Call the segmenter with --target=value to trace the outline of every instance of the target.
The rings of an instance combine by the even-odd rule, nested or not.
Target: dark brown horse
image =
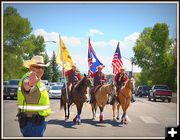
[[[122,118],[121,116],[121,124],[127,124],[127,122],[126,113],[131,101],[132,95],[133,84],[131,80],[128,80],[122,88],[115,92],[117,92],[117,98],[116,98],[118,102],[117,107],[117,120],[119,120],[119,109],[121,105],[123,112]],[[113,109],[113,119],[115,119],[115,105],[114,103],[112,107]]]
[[[65,116],[65,120],[69,119],[70,114],[70,110],[69,109],[73,102],[76,106],[77,110],[77,114],[73,120],[74,124],[75,123],[77,122],[79,125],[81,121],[80,118],[81,113],[84,102],[86,101],[87,87],[90,87],[91,86],[91,82],[89,78],[89,77],[84,74],[84,76],[73,88],[71,93],[71,97],[68,101],[66,94],[66,90],[67,89],[63,88],[62,93],[60,104],[61,110],[64,106]],[[67,111],[68,109],[68,113],[67,115]],[[70,103],[69,101],[70,99]]]

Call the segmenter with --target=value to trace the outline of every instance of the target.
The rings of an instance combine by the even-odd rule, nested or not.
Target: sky
[[[88,38],[90,37],[92,46],[98,58],[105,66],[103,72],[107,74],[112,74],[112,61],[118,42],[120,42],[120,49],[123,63],[126,71],[131,71],[132,67],[131,63],[129,59],[134,56],[133,48],[135,45],[136,40],[142,32],[145,27],[149,27],[153,28],[156,23],[165,23],[169,26],[170,36],[171,38],[175,38],[177,30],[177,2],[166,2],[162,3],[152,2],[136,2],[132,3],[128,2],[118,2],[114,3],[110,2],[91,2],[87,3],[79,2],[70,3],[54,2],[40,2],[36,3],[20,2],[3,2],[3,10],[8,6],[12,6],[17,9],[18,13],[23,17],[29,20],[33,29],[32,34],[38,35],[42,35],[46,42],[46,51],[51,59],[53,51],[57,54],[59,45],[59,35],[63,40],[74,62],[82,73],[88,73]],[[135,65],[133,68],[133,72],[140,72],[141,68]],[[56,41],[56,43],[48,42],[50,41]]]

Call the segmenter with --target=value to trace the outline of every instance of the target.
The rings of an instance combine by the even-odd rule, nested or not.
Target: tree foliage
[[[51,74],[52,82],[56,82],[60,81],[60,78],[61,74],[59,70],[58,69],[58,65],[56,63],[56,58],[54,50],[53,53],[51,60],[51,71],[52,69]]]
[[[144,28],[144,29],[139,38],[137,39],[136,44],[133,49],[135,56],[134,56],[136,63],[137,64],[142,68],[142,72],[140,77],[140,83],[143,84],[165,84],[169,85],[171,89],[174,89],[175,77],[177,76],[172,73],[176,70],[176,65],[174,65],[176,62],[174,55],[176,52],[175,48],[176,47],[172,48],[172,41],[169,36],[169,31],[168,27],[166,23],[156,23],[153,28],[147,27],[149,28]]]
[[[31,35],[32,29],[31,25],[28,19],[26,18],[21,17],[20,15],[15,8],[11,7],[7,7],[4,11],[3,16],[3,79],[6,80],[17,78],[21,78],[21,77],[24,73],[28,71],[27,69],[23,67],[23,61],[32,58],[32,56],[40,54],[45,51],[44,38],[40,36],[35,37],[32,33]]]

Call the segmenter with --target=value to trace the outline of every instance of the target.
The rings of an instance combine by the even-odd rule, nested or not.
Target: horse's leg
[[[123,104],[122,105],[123,114],[121,118],[121,123],[123,124],[125,120],[126,114],[126,106],[127,105]]]
[[[95,108],[95,104],[93,102],[91,105],[93,117],[92,119],[94,120],[95,118],[96,109]]]
[[[66,103],[65,101],[64,106],[65,118],[66,121],[68,118],[66,110]]]
[[[102,122],[103,120],[103,107],[101,106],[99,106],[100,112],[99,120],[100,119],[99,121]]]
[[[69,120],[70,114],[70,107],[72,103],[71,101],[71,103],[67,103],[68,105],[67,104],[68,109],[67,107],[68,110],[68,114],[67,117]]]
[[[78,115],[76,115],[73,119],[73,123],[76,124],[77,118]],[[76,107],[78,113],[78,105],[76,103]]]
[[[124,113],[125,111],[124,124],[128,124],[127,115],[126,117],[126,112],[130,104],[131,100],[129,99],[126,104],[125,109]]]
[[[81,118],[80,117],[83,105],[83,103],[81,103],[81,104],[77,106],[78,113],[77,116],[77,121],[78,125],[81,124]]]
[[[120,103],[118,103],[117,108],[117,115],[116,119],[119,120],[119,113]]]
[[[115,102],[112,106],[113,114],[113,120],[115,120],[115,111],[116,107],[115,106]]]

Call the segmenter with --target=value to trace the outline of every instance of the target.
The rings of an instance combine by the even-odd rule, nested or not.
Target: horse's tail
[[[65,99],[64,101],[65,98],[64,97],[65,93],[65,89],[63,87],[62,92],[62,94],[60,100],[60,111],[64,106],[64,105]]]
[[[60,111],[64,106],[64,102],[62,96],[60,99]]]

